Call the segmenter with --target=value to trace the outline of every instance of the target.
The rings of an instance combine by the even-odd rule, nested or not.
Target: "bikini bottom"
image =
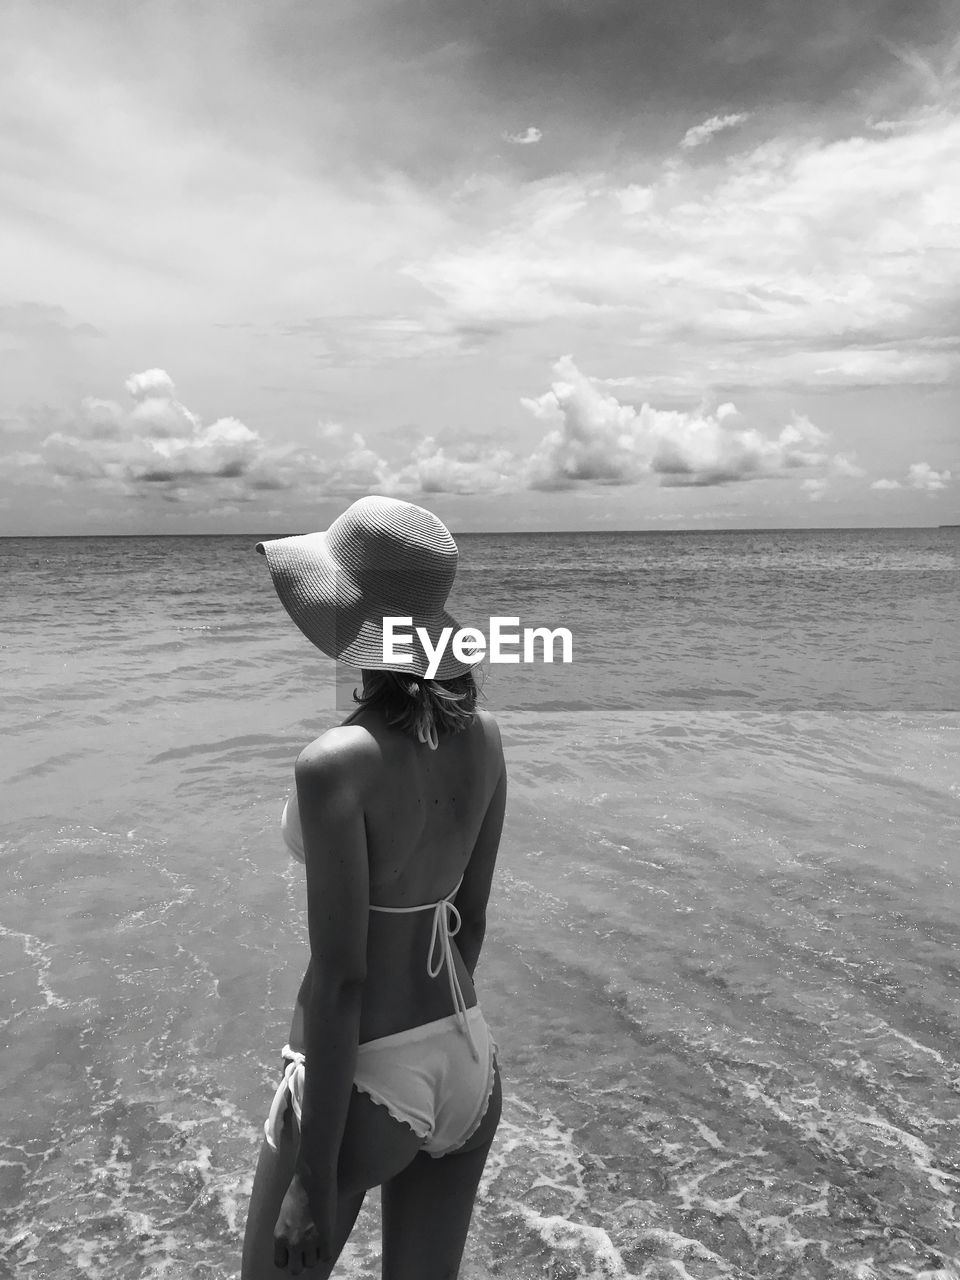
[[[359,1045],[353,1084],[421,1138],[425,1152],[438,1159],[465,1144],[479,1126],[487,1110],[495,1081],[495,1044],[478,1004],[465,1012],[478,1053],[475,1057],[458,1013]],[[302,1104],[305,1057],[286,1044],[282,1052],[287,1065],[264,1127],[267,1142],[276,1150],[287,1106],[291,1105],[299,1125]]]

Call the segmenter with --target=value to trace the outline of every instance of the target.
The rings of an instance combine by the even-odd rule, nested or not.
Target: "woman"
[[[310,959],[294,1012],[283,1076],[267,1125],[249,1205],[241,1280],[273,1280],[281,1273],[327,1278],[347,1239],[369,1188],[381,1186],[384,1280],[449,1280],[457,1275],[480,1177],[500,1118],[501,1088],[494,1044],[479,1007],[472,979],[484,936],[485,914],[503,822],[506,777],[499,732],[492,716],[477,709],[472,667],[446,649],[433,680],[424,679],[429,660],[417,627],[436,652],[444,627],[460,628],[444,609],[457,567],[457,547],[444,525],[427,510],[385,497],[356,501],[325,533],[261,542],[279,598],[299,627],[323,652],[361,669],[364,688],[356,712],[304,749],[295,765],[296,789],[283,814],[286,843],[305,860]],[[385,617],[412,618],[409,664],[383,662]]]

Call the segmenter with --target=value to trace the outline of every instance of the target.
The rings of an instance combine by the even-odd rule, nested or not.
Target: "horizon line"
[[[611,535],[642,533],[660,533],[665,534],[715,532],[836,532],[894,530],[933,530],[960,529],[960,523],[925,525],[755,526],[692,526],[636,528],[526,529],[452,530],[458,537],[480,536]],[[267,534],[257,530],[226,532],[192,532],[148,531],[105,533],[78,532],[68,533],[0,533],[0,540],[60,538],[148,538],[247,537],[260,539],[293,536],[285,533]]]

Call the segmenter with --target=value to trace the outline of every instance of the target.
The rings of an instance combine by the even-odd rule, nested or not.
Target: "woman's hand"
[[[323,1206],[322,1221],[316,1222],[306,1190],[299,1176],[295,1173],[282,1202],[274,1232],[274,1262],[276,1267],[287,1270],[290,1275],[297,1276],[306,1268],[315,1267],[322,1263],[332,1266],[335,1261],[333,1254],[337,1199],[335,1185],[330,1190],[330,1194],[322,1193],[319,1198]]]

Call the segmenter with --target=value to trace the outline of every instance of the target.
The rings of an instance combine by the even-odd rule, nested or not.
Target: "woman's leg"
[[[421,1140],[410,1128],[394,1119],[385,1109],[354,1088],[346,1122],[338,1170],[339,1204],[336,1252],[338,1257],[350,1234],[368,1189],[390,1179],[413,1160],[420,1148]],[[292,1128],[292,1113],[288,1107],[277,1151],[273,1151],[265,1141],[262,1145],[249,1206],[243,1247],[241,1280],[277,1280],[289,1273],[274,1266],[274,1229],[281,1204],[293,1173],[298,1144]],[[324,1280],[332,1273],[329,1266],[307,1268],[300,1273],[305,1280]]]
[[[383,1258],[382,1280],[453,1280],[457,1277],[480,1179],[500,1119],[502,1100],[500,1073],[497,1065],[493,1090],[486,1113],[477,1131],[462,1148],[438,1159],[421,1152],[408,1166],[382,1186],[382,1218]]]

